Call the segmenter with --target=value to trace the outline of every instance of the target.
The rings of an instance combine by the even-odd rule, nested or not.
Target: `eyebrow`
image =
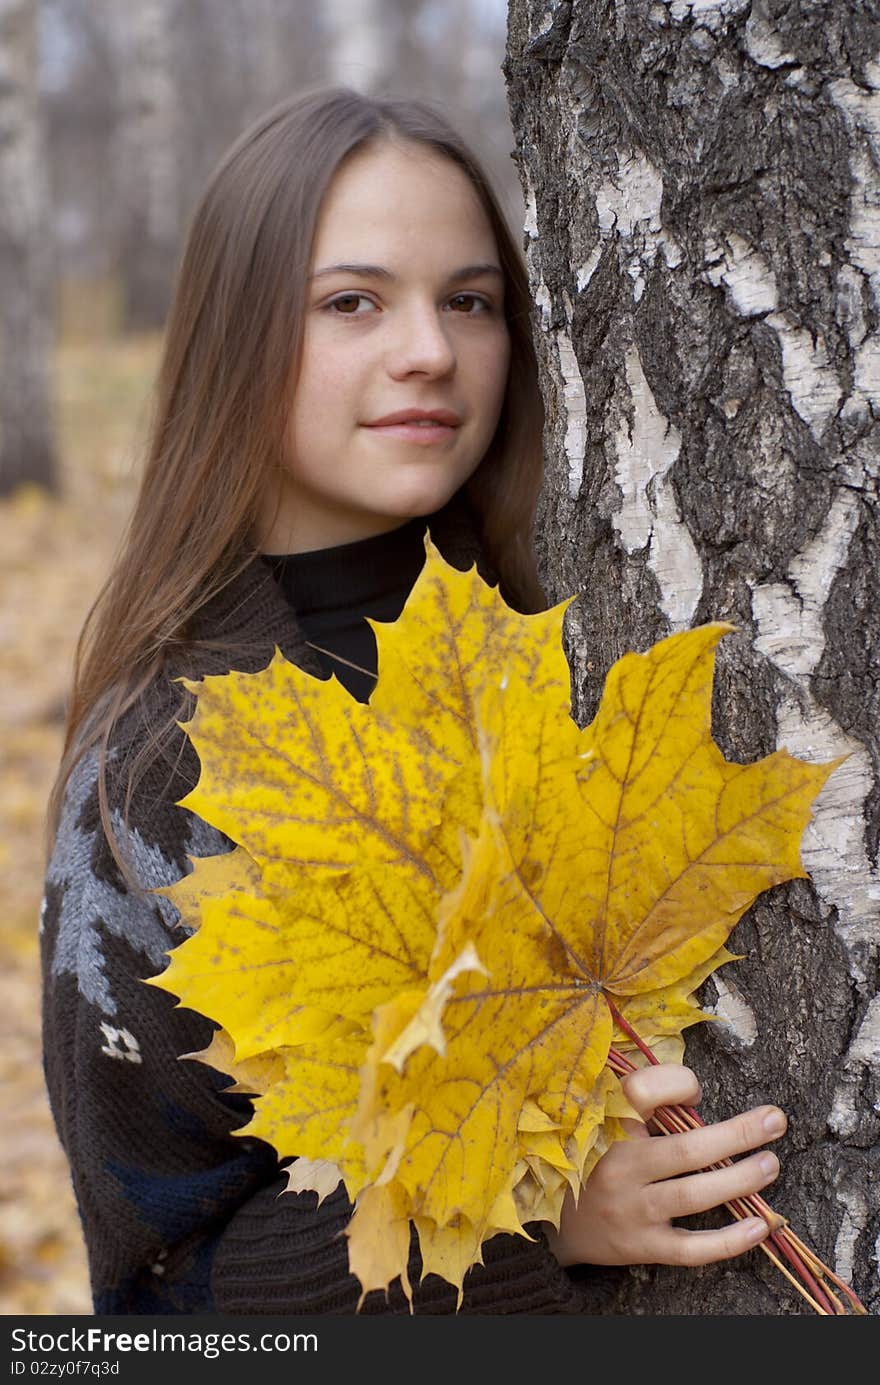
[[[310,276],[311,281],[337,273],[346,273],[356,277],[373,278],[394,282],[398,277],[389,270],[381,266],[359,263],[340,263],[319,269]],[[491,263],[478,263],[459,268],[448,275],[448,283],[455,283],[486,275],[492,275],[503,279],[503,273],[498,265]]]

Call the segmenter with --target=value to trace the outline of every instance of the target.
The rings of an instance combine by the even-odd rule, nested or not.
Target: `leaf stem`
[[[770,1225],[770,1234],[759,1247],[819,1315],[867,1315],[867,1310],[853,1291],[801,1241],[789,1227],[787,1221],[777,1213],[757,1193],[724,1203],[738,1220],[759,1214]],[[675,1105],[657,1108],[647,1123],[658,1134],[679,1133],[705,1125],[694,1107]],[[616,1027],[629,1038],[650,1064],[658,1064],[659,1060],[625,1019],[607,993],[603,992]],[[636,1070],[638,1065],[622,1051],[611,1046],[607,1063],[618,1078]],[[828,1281],[841,1291],[849,1303],[845,1305],[831,1288]],[[732,1165],[732,1160],[726,1159],[709,1167],[718,1168]],[[784,1258],[792,1268],[795,1274],[782,1262]]]

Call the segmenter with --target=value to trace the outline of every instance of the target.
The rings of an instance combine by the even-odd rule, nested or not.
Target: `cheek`
[[[356,325],[316,314],[306,321],[302,349],[302,377],[313,383],[321,383],[347,369],[362,351],[358,338],[362,336]]]
[[[317,398],[326,390],[333,372],[333,354],[318,336],[307,339],[302,361],[299,383],[299,393]]]
[[[314,427],[318,422],[324,426],[340,420],[341,408],[350,392],[355,378],[355,362],[340,355],[339,351],[322,350],[318,342],[304,355],[298,382],[295,390],[294,415],[302,428]]]

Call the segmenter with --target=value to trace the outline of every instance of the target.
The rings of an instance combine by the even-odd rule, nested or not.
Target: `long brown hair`
[[[485,549],[507,602],[525,613],[546,609],[531,539],[542,470],[543,411],[531,334],[531,303],[525,266],[485,172],[455,131],[434,108],[413,99],[374,99],[347,88],[320,88],[274,106],[247,129],[220,160],[192,217],[167,322],[146,455],[139,491],[109,575],[85,619],[76,649],[62,756],[47,808],[47,849],[51,852],[67,780],[83,752],[98,745],[101,818],[114,856],[121,865],[109,816],[105,775],[108,744],[114,726],[164,669],[169,652],[187,648],[186,628],[196,613],[254,559],[256,517],[280,462],[302,338],[306,288],[316,224],[325,192],[344,157],[370,140],[398,137],[424,145],[454,161],[470,177],[492,226],[505,278],[505,303],[511,349],[507,388],[495,437],[465,488],[479,519]],[[174,726],[145,728],[145,745],[131,775]]]

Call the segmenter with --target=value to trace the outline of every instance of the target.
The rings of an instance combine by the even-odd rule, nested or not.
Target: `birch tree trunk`
[[[38,13],[36,0],[0,0],[0,495],[8,494],[24,481],[55,490],[57,481],[50,395],[50,355],[53,338],[53,264],[44,135],[39,98],[38,61]]]
[[[776,1145],[783,1171],[766,1198],[877,1313],[880,1143],[880,873],[880,509],[878,505],[880,377],[880,11],[868,0],[511,0],[504,72],[527,214],[524,234],[536,307],[535,328],[547,406],[546,479],[536,533],[545,585],[553,602],[578,591],[565,628],[578,723],[592,718],[608,666],[622,653],[700,623],[725,619],[737,627],[720,644],[713,711],[715,738],[728,759],[750,762],[780,746],[809,761],[849,755],[821,794],[802,854],[811,878],[763,894],[733,932],[730,947],[744,958],[721,969],[702,987],[701,1002],[725,1023],[688,1030],[686,1059],[702,1078],[704,1119],[718,1119],[771,1100],[789,1113],[789,1134]],[[597,1273],[597,1313],[812,1315],[812,1311],[759,1250],[705,1270],[642,1267]]]
[[[123,325],[126,330],[156,329],[164,323],[179,246],[181,213],[178,165],[180,135],[177,95],[172,73],[171,8],[168,0],[139,0],[139,4],[119,9],[114,22],[119,25],[125,69],[120,85],[122,105],[116,150],[119,195],[122,205],[122,241],[120,261],[123,287]]]
[[[397,44],[400,36],[399,24],[391,29],[390,20],[396,17],[388,0],[326,0],[322,10],[326,47],[326,80],[328,84],[349,86],[366,94],[376,94],[382,91],[385,83],[396,71]]]

